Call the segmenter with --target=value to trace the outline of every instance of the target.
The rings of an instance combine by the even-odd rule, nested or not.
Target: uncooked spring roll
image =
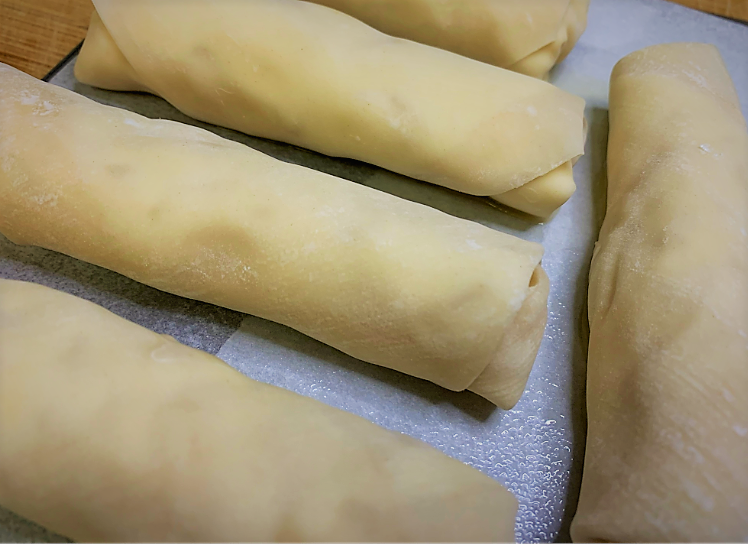
[[[385,193],[303,167],[285,163],[196,127],[143,117],[124,110],[100,105],[72,92],[35,79],[0,64],[0,232],[16,243],[45,247],[102,266],[159,289],[258,316],[287,325],[360,359],[408,373],[457,391],[470,389],[506,409],[513,406],[522,393],[545,328],[548,279],[540,266],[541,246]]]
[[[703,44],[669,44],[647,48],[625,57],[615,68],[611,77],[608,208],[591,267],[589,297],[590,335],[587,394],[589,426],[581,495],[571,534],[576,541],[611,542],[739,542],[748,537],[748,157],[748,135],[734,87],[716,48]]]
[[[309,148],[328,155],[358,159],[424,181],[474,195],[491,197],[504,204],[538,216],[548,216],[569,198],[575,189],[571,165],[584,152],[584,101],[545,82],[418,43],[390,37],[339,11],[299,0],[207,1],[161,2],[154,0],[95,0],[96,11],[75,67],[76,77],[84,83],[113,90],[145,91],[161,96],[191,117],[251,134]]]
[[[490,64],[535,77],[547,78],[549,70],[568,55],[585,29],[590,0],[309,0],[346,13],[387,34],[447,50]]]
[[[0,279],[0,505],[75,540],[97,542],[388,541],[513,541],[517,504],[514,496],[491,478],[407,436],[388,431],[358,417],[288,391],[248,379],[218,359],[126,321],[89,302],[33,284]]]

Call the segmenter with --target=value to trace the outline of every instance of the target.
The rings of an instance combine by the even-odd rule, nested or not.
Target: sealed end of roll
[[[572,161],[567,161],[555,169],[517,188],[502,194],[490,197],[500,203],[540,218],[547,218],[570,198],[576,190],[572,169]]]
[[[587,14],[590,0],[571,0],[563,20],[558,29],[555,40],[512,64],[508,69],[536,78],[547,80],[551,69],[568,55],[575,45],[586,28],[587,22]]]
[[[530,280],[528,294],[523,304],[512,322],[507,328],[495,357],[471,385],[468,389],[492,402],[501,408],[507,410],[513,408],[522,395],[543,337],[547,316],[547,301],[549,293],[549,278],[539,264],[534,271]]]
[[[87,34],[74,66],[74,74],[77,80],[85,84],[117,91],[131,91],[152,92],[139,81],[135,71],[116,44],[96,11],[94,11],[91,18]]]
[[[508,69],[526,75],[540,79],[547,80],[551,69],[555,64],[559,56],[562,44],[555,41],[539,49],[510,66]],[[565,38],[565,30],[562,38]]]
[[[564,60],[574,47],[586,29],[590,0],[570,0],[570,4],[565,19],[565,30],[563,42],[560,48],[559,56],[556,60],[557,64]]]

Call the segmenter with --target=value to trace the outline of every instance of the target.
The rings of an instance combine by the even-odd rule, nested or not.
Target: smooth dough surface
[[[514,190],[510,205],[533,215],[548,216],[569,198],[575,189],[571,167],[546,179],[546,175],[581,156],[584,150],[584,101],[545,82],[432,47],[386,35],[341,12],[313,3],[291,0],[157,2],[153,0],[95,0],[96,9],[74,71],[82,83],[114,90],[146,91],[161,96],[191,117],[258,136],[284,141],[329,155],[362,160],[423,181],[503,202],[503,194]]]
[[[16,243],[41,246],[102,266],[159,289],[255,315],[289,326],[360,359],[426,379],[453,390],[471,390],[508,409],[520,398],[544,333],[548,280],[540,265],[543,247],[403,199],[300,166],[285,163],[201,129],[169,121],[154,120],[103,105],[0,64],[0,232]]]
[[[567,56],[585,29],[590,0],[350,0],[307,0],[344,12],[389,35],[412,40],[535,77],[546,78],[551,68]]]
[[[717,50],[712,45],[680,43],[650,47],[627,56],[617,64],[611,77],[608,208],[591,267],[589,298],[590,334],[587,394],[589,427],[580,500],[571,531],[575,541],[652,542],[739,542],[748,539],[748,181],[748,134],[732,82]]]
[[[218,359],[129,322],[89,302],[31,283],[0,279],[0,504],[74,540],[97,542],[172,541],[225,542],[264,541],[513,541],[517,501],[511,494],[493,479],[405,435],[388,431],[358,417],[305,397],[246,378]]]

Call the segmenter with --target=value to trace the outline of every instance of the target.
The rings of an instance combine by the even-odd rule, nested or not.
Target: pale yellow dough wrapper
[[[732,82],[717,50],[711,45],[682,43],[655,46],[630,54],[617,64],[611,78],[608,162],[608,209],[591,265],[589,299],[590,337],[587,391],[589,426],[580,499],[571,535],[578,542],[742,542],[748,537],[748,212],[748,134]]]
[[[510,492],[487,476],[407,436],[388,431],[358,417],[305,397],[246,378],[218,359],[126,321],[89,302],[31,283],[0,279],[0,504],[54,531],[80,541],[102,542],[391,541],[513,541],[517,502]]]
[[[544,333],[549,280],[540,266],[543,247],[391,195],[296,165],[288,164],[198,128],[169,121],[151,120],[124,110],[101,105],[61,88],[40,81],[0,64],[0,232],[16,243],[41,246],[102,266],[159,289],[283,323],[355,357],[429,380],[454,391],[472,390],[505,409],[513,406],[522,393]]]
[[[484,62],[539,78],[547,78],[551,68],[566,57],[586,28],[589,0],[308,0],[346,13],[387,34],[447,50]]]
[[[545,82],[412,41],[390,37],[341,12],[299,0],[209,1],[160,2],[156,0],[95,0],[96,11],[75,67],[76,77],[83,83],[113,90],[150,92],[162,97],[192,117],[257,136],[283,141],[330,155],[361,160],[424,181],[474,195],[489,197],[534,215],[546,217],[566,201],[575,189],[571,168],[558,170],[584,153],[584,101]],[[509,202],[503,201],[503,194],[513,191]]]

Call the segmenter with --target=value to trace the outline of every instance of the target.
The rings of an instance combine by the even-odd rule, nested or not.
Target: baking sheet
[[[214,353],[249,376],[301,393],[420,439],[494,477],[514,492],[520,502],[516,535],[519,542],[566,541],[578,494],[585,438],[584,388],[587,341],[586,292],[589,261],[604,213],[608,78],[617,59],[647,45],[676,41],[703,41],[718,45],[735,82],[745,115],[748,110],[748,25],[708,15],[660,0],[591,0],[588,29],[568,59],[552,73],[552,82],[587,99],[586,115],[590,129],[585,156],[575,165],[576,195],[545,225],[518,214],[496,209],[485,201],[416,181],[355,161],[334,159],[288,145],[251,137],[188,119],[159,98],[141,94],[106,92],[77,83],[72,75],[74,56],[50,81],[107,104],[123,107],[147,116],[173,119],[201,126],[283,160],[321,170],[545,245],[543,264],[551,280],[548,326],[523,398],[512,411],[502,411],[473,393],[454,393],[397,372],[363,363],[283,326],[229,310],[163,293],[101,268],[46,250],[16,246],[0,235],[0,277],[38,282],[92,301],[124,317],[160,333],[169,334],[188,345]],[[61,538],[0,508],[0,542],[58,542]]]

